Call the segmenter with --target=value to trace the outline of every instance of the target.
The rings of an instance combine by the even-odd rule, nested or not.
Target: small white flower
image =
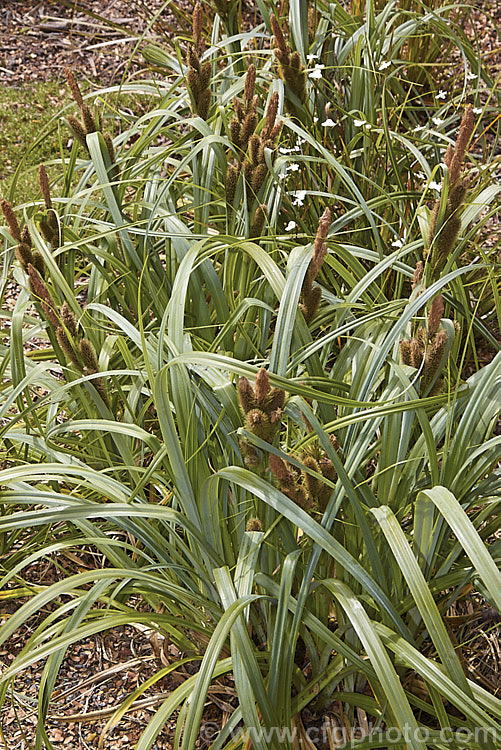
[[[301,146],[299,145],[297,145],[291,150],[295,152],[300,152],[301,150]]]
[[[416,133],[421,131],[425,129],[425,126],[419,125],[414,128],[413,131],[414,132]]]
[[[300,190],[293,193],[293,194],[295,198],[293,202],[292,201],[292,205],[297,206],[301,206],[304,204],[304,200],[306,196],[306,191],[302,190]]]
[[[440,90],[438,94],[436,96],[437,99],[446,99],[447,95],[447,92],[444,90]]]
[[[363,127],[367,130],[368,130],[372,129],[372,125],[370,123],[366,122]]]
[[[445,120],[442,119],[436,116],[434,117],[432,117],[432,122],[438,127],[439,127],[444,124]]]
[[[367,124],[365,120],[355,119],[354,118],[353,125],[354,123],[355,127],[359,127],[363,126]]]
[[[288,232],[291,231],[297,227],[297,225],[295,221],[291,220],[287,225],[284,230]]]
[[[399,238],[394,241],[390,244],[394,247],[399,248],[403,247],[403,240],[400,238]]]
[[[431,181],[428,185],[428,189],[433,190],[440,192],[441,190],[441,184],[440,184],[435,181]]]
[[[280,147],[279,149],[279,153],[285,155],[291,153],[292,150],[284,147]]]
[[[378,67],[379,72],[380,71],[382,71],[391,66],[391,61],[382,61]]]
[[[474,107],[473,109],[472,107],[472,112],[475,114],[481,114],[483,111],[482,107]]]
[[[300,170],[298,169],[300,168],[298,163],[291,163],[286,166],[287,171],[295,172]]]
[[[426,179],[426,176],[424,172],[420,171],[416,173],[416,178],[422,180]]]
[[[328,118],[323,122],[321,123],[322,127],[328,128],[333,127],[334,127],[336,123],[330,118]]]
[[[308,61],[312,61],[316,59],[319,59],[319,54],[311,53],[306,56]]]
[[[478,75],[471,72],[468,72],[466,76],[466,78],[468,81],[472,81],[478,79]]]
[[[281,181],[285,179],[286,179],[287,175],[285,173],[282,173],[278,174],[278,180]]]
[[[319,118],[315,116],[313,117],[313,121],[315,124],[318,123]]]
[[[325,67],[325,65],[321,64],[316,64],[314,68],[309,74],[309,78],[316,79],[321,79],[322,77],[322,71]]]

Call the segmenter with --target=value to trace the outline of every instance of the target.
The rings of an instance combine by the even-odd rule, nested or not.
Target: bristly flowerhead
[[[65,353],[71,362],[81,371],[83,370],[82,364],[73,346],[68,337],[66,330],[62,327],[58,327],[56,330],[56,336],[59,344],[64,353]]]
[[[21,233],[21,242],[30,248],[32,248],[32,239],[27,225],[25,225],[22,230]]]
[[[257,406],[256,400],[253,389],[249,381],[244,377],[240,377],[238,383],[238,395],[241,408],[244,415],[246,414]]]
[[[16,242],[21,243],[22,239],[20,228],[11,203],[5,199],[2,199],[0,203],[2,211],[8,226],[11,235]]]
[[[444,312],[444,302],[442,294],[438,294],[432,301],[428,317],[428,336],[432,339],[438,331]]]
[[[77,333],[77,324],[75,318],[71,309],[66,301],[65,301],[61,307],[60,312],[61,320],[64,326],[72,337],[76,339]]]
[[[259,205],[256,211],[253,222],[251,227],[250,236],[252,238],[256,238],[261,236],[262,234],[267,216],[267,209],[266,205]]]
[[[52,209],[52,205],[50,192],[50,188],[48,176],[44,164],[39,164],[38,174],[39,184],[44,201],[46,209]]]
[[[60,326],[60,322],[56,312],[56,308],[48,289],[42,277],[37,269],[30,263],[27,268],[30,281],[30,285],[32,292],[38,299],[47,318],[56,329]]]
[[[267,372],[265,368],[260,368],[256,376],[254,390],[256,401],[259,408],[263,408],[267,397],[270,391],[269,377]]]
[[[65,71],[66,78],[71,92],[75,101],[80,109],[83,105],[83,98],[74,73],[71,68],[67,67],[66,66]]]
[[[263,525],[261,521],[258,517],[253,517],[248,520],[246,527],[246,532],[261,532],[263,529]]]
[[[454,185],[460,177],[463,164],[469,143],[475,128],[475,117],[472,110],[472,106],[468,105],[463,116],[459,129],[453,156],[450,163],[449,174],[450,185]]]
[[[198,55],[201,55],[204,49],[204,42],[202,33],[203,27],[203,13],[201,3],[197,2],[195,5],[193,13],[193,37]]]
[[[80,354],[86,369],[89,373],[94,373],[98,372],[98,362],[95,350],[91,342],[87,338],[82,338],[79,345]]]

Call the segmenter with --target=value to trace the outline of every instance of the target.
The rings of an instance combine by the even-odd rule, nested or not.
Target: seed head
[[[260,519],[256,517],[253,517],[248,520],[246,527],[246,531],[251,532],[257,531],[260,532],[263,530],[263,525]]]
[[[16,246],[15,251],[16,256],[21,266],[26,273],[29,265],[33,263],[33,256],[31,250],[29,246],[22,242]]]
[[[33,253],[33,259],[32,263],[36,270],[38,271],[43,279],[45,275],[45,263],[43,257],[39,251],[35,250]]]
[[[43,164],[39,165],[38,173],[39,183],[43,199],[44,199],[46,209],[51,209],[52,207],[50,191],[50,187],[47,173],[45,168]]]
[[[83,106],[83,100],[82,95],[80,90],[75,76],[71,68],[67,67],[66,66],[65,71],[66,78],[71,92],[75,101],[80,108]]]
[[[289,46],[286,41],[275,14],[270,14],[270,21],[274,37],[273,41],[275,46],[279,48],[282,52],[286,53],[290,50]]]
[[[412,289],[415,289],[421,281],[424,271],[424,265],[422,261],[418,261],[414,272],[412,285]]]
[[[83,146],[87,150],[86,134],[85,130],[81,122],[74,116],[70,114],[67,116],[67,120],[68,124],[74,135]]]
[[[243,97],[246,104],[248,110],[253,108],[253,103],[255,87],[256,79],[256,68],[252,63],[248,68],[245,80],[244,91]]]
[[[252,188],[256,196],[259,191],[264,183],[268,172],[268,168],[266,164],[259,164],[253,172],[252,181]]]
[[[92,115],[88,106],[83,104],[81,108],[81,111],[84,128],[87,134],[94,132],[96,132],[97,128],[95,121]]]
[[[259,158],[259,150],[261,142],[259,136],[254,133],[249,140],[249,152],[250,160],[254,166],[257,166]]]
[[[462,167],[469,143],[475,128],[475,118],[471,106],[468,105],[463,116],[460,126],[453,157],[452,157],[449,170],[449,176],[450,184],[453,185],[459,179]]]
[[[193,14],[193,37],[198,53],[201,54],[204,47],[204,43],[202,35],[203,23],[203,15],[201,3],[197,2],[194,9]]]
[[[410,343],[410,359],[411,365],[417,369],[421,366],[424,351],[422,346],[420,342],[416,339],[412,338],[409,343]]]
[[[240,147],[242,151],[246,151],[248,143],[251,136],[254,132],[256,128],[258,120],[256,112],[249,112],[246,116],[242,124],[240,129],[239,140]]]
[[[114,164],[115,162],[115,152],[112,138],[110,134],[106,132],[104,133],[103,134],[103,138],[107,147],[107,148],[111,163]]]
[[[91,342],[87,338],[82,338],[79,344],[80,355],[84,363],[85,367],[89,373],[94,373],[98,371],[98,363],[96,353],[94,348]]]
[[[278,92],[273,92],[270,99],[266,112],[265,121],[265,125],[263,129],[263,137],[268,137],[271,133],[275,124],[278,111],[279,100],[279,96]]]
[[[296,488],[296,477],[292,472],[288,470],[286,463],[277,455],[270,453],[269,458],[270,467],[272,472],[278,481],[282,490],[292,490]]]
[[[212,95],[210,89],[206,89],[201,92],[197,102],[197,113],[203,120],[207,120],[209,115],[210,108]]]
[[[61,348],[68,357],[71,362],[81,371],[83,370],[81,362],[67,335],[66,330],[62,327],[58,327],[56,330],[56,336],[59,344]]]
[[[444,312],[444,302],[442,294],[438,294],[432,301],[428,317],[428,335],[432,340],[439,328]]]
[[[20,228],[11,203],[3,198],[0,204],[11,235],[16,242],[21,243],[22,239]]]
[[[251,238],[256,238],[262,235],[263,230],[264,226],[267,216],[267,210],[265,205],[259,205],[256,211],[253,222],[251,227],[250,234]]]
[[[226,175],[226,199],[228,204],[232,207],[234,201],[236,189],[240,173],[240,165],[229,165]]]
[[[32,292],[38,299],[47,318],[56,329],[61,325],[56,313],[56,307],[45,283],[38,270],[30,263],[27,268]]]
[[[77,334],[77,324],[75,318],[71,309],[65,300],[60,310],[60,316],[63,324],[66,329],[72,337],[72,338],[76,338]]]
[[[30,233],[27,225],[25,225],[22,230],[21,233],[21,239],[22,243],[26,245],[30,248],[32,247],[32,241]]]
[[[256,401],[254,391],[249,381],[244,377],[240,377],[238,383],[238,393],[240,405],[243,412],[245,414],[256,408]]]
[[[260,368],[256,376],[254,390],[256,401],[259,408],[263,408],[267,397],[270,391],[269,377],[267,372],[265,368]]]
[[[409,340],[401,340],[399,345],[400,353],[400,357],[402,364],[410,366],[411,365],[410,342]]]

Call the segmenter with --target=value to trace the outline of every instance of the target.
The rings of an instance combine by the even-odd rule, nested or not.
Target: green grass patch
[[[46,130],[49,123],[64,102],[65,92],[61,83],[54,81],[47,81],[18,88],[8,87],[0,88],[0,195],[9,196],[17,203],[27,203],[39,198],[39,189],[34,168],[41,162],[53,159],[58,156],[58,139],[57,128],[34,146],[42,133]],[[25,158],[13,188],[14,176],[23,156]]]

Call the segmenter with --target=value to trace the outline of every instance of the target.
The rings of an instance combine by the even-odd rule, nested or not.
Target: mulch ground
[[[3,0],[0,9],[0,85],[18,87],[49,79],[62,79],[67,64],[93,84],[108,85],[120,81],[130,54],[146,25],[145,0],[82,0],[80,5],[107,19],[113,26],[80,12],[73,0],[66,3],[49,0]],[[137,626],[132,624],[84,640],[69,648],[61,667],[47,722],[47,734],[54,747],[81,750],[96,748],[105,725],[121,702],[161,668],[180,656],[175,648],[152,637]],[[501,693],[499,633],[499,619],[488,607],[479,602],[454,620],[455,638],[465,645],[462,652],[465,666],[471,677],[495,694]],[[4,706],[1,718],[0,746],[6,750],[30,750],[35,734],[37,721],[37,700],[43,664],[36,664],[16,677],[10,700]],[[141,696],[140,701],[106,736],[101,746],[105,750],[134,746],[154,712],[169,693],[191,674],[194,668],[186,667],[158,682]],[[483,56],[495,77],[501,70],[501,48],[494,21],[501,22],[501,5],[477,1],[469,20],[470,33],[477,33]],[[237,703],[231,679],[217,681],[213,686],[205,717],[211,727],[220,726]],[[46,613],[40,614],[0,649],[0,663],[8,667]],[[153,746],[154,750],[171,750],[175,718],[164,729]],[[4,598],[0,607],[0,625],[20,606],[20,601]],[[51,584],[58,573],[51,565],[36,573],[36,584]],[[176,25],[175,19],[167,9],[160,18],[163,30]],[[324,719],[304,713],[304,720],[311,726]],[[162,6],[162,0],[147,0],[150,12]],[[139,56],[128,72],[133,74],[140,70],[142,64]],[[207,747],[210,742],[200,739],[200,748]],[[333,712],[330,720],[340,720]],[[191,3],[186,0],[185,7],[189,10]]]
[[[16,86],[63,77],[65,66],[69,65],[90,81],[100,85],[108,85],[120,81],[138,38],[147,26],[144,0],[83,0],[78,4],[72,0],[66,4],[55,0],[2,0],[0,11],[0,84]],[[165,27],[173,26],[177,20],[165,9],[160,18]],[[148,7],[152,13],[165,4],[158,0],[148,0]],[[77,7],[83,7],[102,19],[90,17]],[[141,65],[139,57],[129,72],[135,72]]]

